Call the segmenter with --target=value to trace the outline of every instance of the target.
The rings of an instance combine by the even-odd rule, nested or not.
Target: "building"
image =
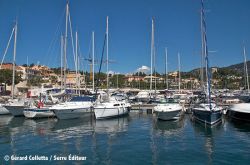
[[[19,66],[16,65],[15,67],[15,71],[21,73],[21,78],[24,80],[26,76],[26,74],[25,67]],[[0,68],[0,69],[7,70],[12,70],[13,66],[13,64],[11,63],[6,63],[1,65],[3,66]]]
[[[84,77],[86,76],[79,74],[81,73],[76,74],[75,72],[70,72],[72,73],[68,73],[66,76],[66,84],[72,86],[76,86],[77,84],[77,80],[78,76],[79,78],[80,85],[85,85],[84,79],[85,81]]]
[[[158,84],[162,79],[160,77],[152,76],[152,81],[155,82],[155,80]],[[145,76],[144,79],[145,82],[150,82],[151,80],[151,76]],[[163,81],[164,81],[164,80],[163,79]]]
[[[124,80],[130,83],[131,82],[136,81],[136,82],[140,81],[144,81],[144,77],[138,76],[129,75],[127,76],[123,79],[126,79]]]

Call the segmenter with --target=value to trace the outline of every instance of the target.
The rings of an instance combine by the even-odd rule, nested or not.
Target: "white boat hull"
[[[44,118],[53,117],[55,116],[54,112],[48,109],[49,108],[45,108],[39,109],[40,108],[35,108],[33,109],[25,109],[24,112],[23,111],[25,117],[30,118]]]
[[[6,115],[11,113],[6,109],[6,108],[1,105],[0,106],[0,115]]]
[[[91,107],[87,108],[83,108],[73,109],[54,109],[53,111],[58,119],[70,119],[79,118],[90,117],[92,112]]]
[[[231,105],[227,111],[227,115],[231,118],[237,120],[247,122],[249,123],[250,121],[250,103],[241,103],[239,104],[235,104]]]
[[[179,119],[182,113],[182,107],[180,105],[176,104],[176,105],[171,104],[168,104],[164,105],[159,105],[155,107],[154,106],[154,110],[156,114],[158,119],[163,120],[175,120]]]
[[[164,112],[157,112],[157,118],[161,120],[176,120],[180,118],[182,110],[176,110],[178,111]]]
[[[27,107],[22,105],[18,106],[20,105],[16,106],[6,105],[4,106],[13,116],[17,117],[18,116],[24,116],[23,112],[26,107],[27,109]]]
[[[129,112],[129,107],[110,107],[112,108],[104,107],[95,107],[95,109],[94,110],[96,119],[100,119],[107,118],[116,117],[128,114]]]

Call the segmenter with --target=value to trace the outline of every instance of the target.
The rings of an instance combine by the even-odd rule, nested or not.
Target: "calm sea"
[[[185,115],[181,121],[157,121],[153,115],[141,114],[132,111],[129,116],[115,119],[95,121],[93,118],[88,119],[68,120],[46,119],[34,120],[26,119],[22,117],[0,116],[0,164],[99,164],[129,165],[136,164],[209,164],[250,164],[250,124],[236,123],[223,119],[223,122],[215,127],[210,128],[192,121],[190,115]],[[79,159],[77,160],[68,160],[70,159]]]

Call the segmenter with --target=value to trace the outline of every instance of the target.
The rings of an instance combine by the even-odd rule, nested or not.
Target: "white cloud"
[[[145,73],[151,70],[150,69],[148,66],[143,66],[141,67],[136,70],[137,72],[141,72]]]

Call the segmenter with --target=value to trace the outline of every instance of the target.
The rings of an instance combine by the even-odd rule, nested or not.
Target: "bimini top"
[[[75,96],[71,98],[70,102],[84,102],[84,101],[86,102],[91,101],[89,102],[94,102],[95,100],[95,98],[94,97],[86,96]]]

